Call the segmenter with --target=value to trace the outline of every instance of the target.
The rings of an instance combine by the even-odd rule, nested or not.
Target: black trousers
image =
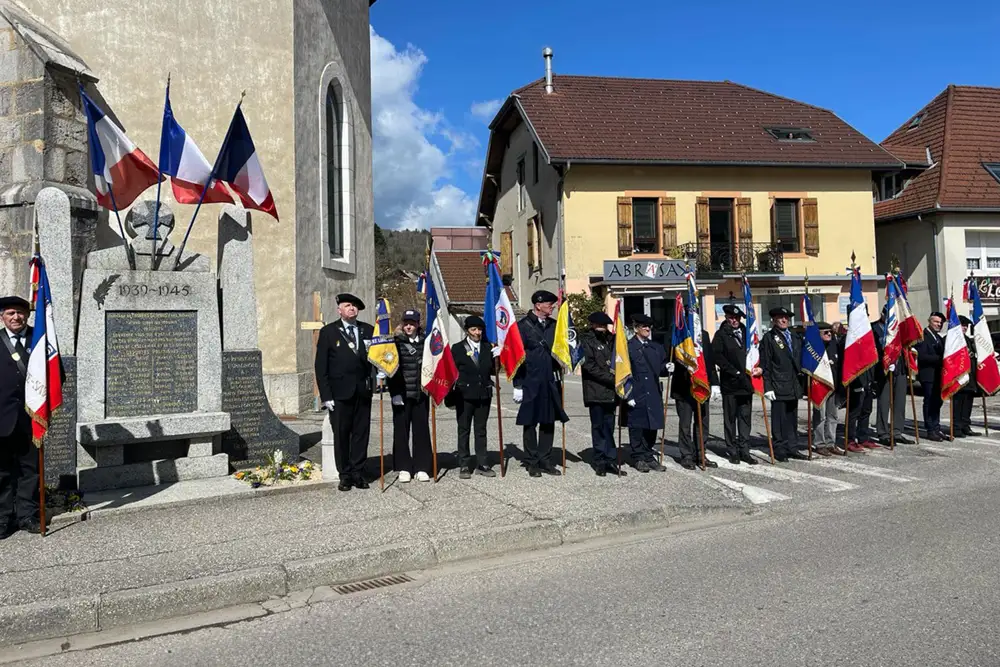
[[[957,436],[971,430],[971,420],[975,399],[975,392],[964,392],[960,391],[954,395],[954,431]]]
[[[429,424],[429,399],[425,394],[416,399],[405,398],[402,406],[393,405],[393,461],[395,470],[413,473],[422,471],[430,475],[433,471],[433,457]],[[412,457],[409,445],[411,430],[413,438]]]
[[[525,451],[525,463],[530,467],[548,467],[552,465],[550,459],[554,439],[555,423],[537,424],[538,431],[536,435],[536,426],[524,425],[523,430],[523,436],[522,440]]]
[[[923,398],[922,410],[923,414],[924,427],[928,434],[937,432],[941,432],[940,415],[941,408],[943,404],[940,393],[940,388],[935,382],[921,382]]]
[[[893,375],[878,387],[876,432],[879,439],[889,439],[891,427],[896,437],[902,435],[905,417],[905,409],[907,397],[907,380],[905,375]],[[892,424],[890,428],[890,399],[892,403]]]
[[[700,462],[701,458],[700,447],[696,424],[694,424],[695,410],[700,406],[694,398],[676,398],[675,402],[678,419],[678,446],[682,461]],[[707,401],[700,405],[702,420],[702,435],[706,437],[709,429],[709,407]]]
[[[853,391],[849,387],[850,397],[848,420],[846,425],[848,442],[863,443],[872,439],[872,434],[870,423],[873,401],[873,392],[867,388],[862,392]]]
[[[798,450],[798,437],[797,430],[798,416],[797,409],[798,399],[778,400],[771,401],[771,422],[773,445],[775,455],[787,455]]]
[[[653,448],[657,438],[657,430],[653,430],[634,427],[628,429],[629,436],[631,455],[633,462],[644,461],[650,462],[656,460],[656,456]]]
[[[460,400],[457,406],[458,436],[458,452],[460,465],[465,468],[488,465],[487,452],[487,422],[491,407],[490,399],[469,401],[465,400]],[[473,423],[475,436],[475,459],[470,454],[470,434],[473,428]]]
[[[368,452],[371,418],[372,395],[367,393],[357,393],[351,399],[342,401],[335,400],[335,408],[330,416],[334,439],[335,459],[340,478],[362,477]]]
[[[37,521],[39,517],[39,485],[38,450],[32,443],[30,434],[0,437],[0,534],[10,524],[31,520]]]
[[[749,441],[751,425],[753,394],[747,395],[729,395],[723,394],[722,401],[724,424],[724,431],[727,453],[731,456],[749,455]]]
[[[615,403],[602,403],[600,404],[590,404],[589,409],[595,464],[608,463],[617,463],[617,452],[613,433],[615,413]]]

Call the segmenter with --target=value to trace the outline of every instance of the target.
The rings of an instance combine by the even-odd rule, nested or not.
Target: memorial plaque
[[[196,311],[110,311],[105,313],[106,319],[105,395],[106,417],[122,417],[193,412],[198,409],[198,317]]]
[[[293,460],[299,455],[299,435],[284,425],[273,412],[267,400],[263,387],[261,351],[257,350],[244,351],[223,351],[222,382],[222,410],[230,414],[231,428],[222,438],[222,451],[229,455],[230,464],[241,464],[237,467],[263,464],[268,456],[278,449],[283,450],[286,460]]]
[[[65,489],[76,489],[77,446],[76,429],[77,401],[76,358],[71,356],[62,356],[62,360],[65,376],[62,385],[62,404],[53,414],[49,423],[49,427],[44,439],[45,465],[45,480],[47,485]]]

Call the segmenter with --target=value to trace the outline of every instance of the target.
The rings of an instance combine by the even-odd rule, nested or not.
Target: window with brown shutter
[[[501,233],[500,254],[500,267],[502,276],[513,276],[513,248],[512,231]]]
[[[677,246],[676,197],[662,197],[660,200],[660,217],[662,229],[662,247],[664,252]]]
[[[535,262],[536,232],[536,227],[534,218],[530,218],[527,222],[526,233],[527,257],[528,271],[533,272],[536,268]]]
[[[696,200],[696,214],[695,218],[697,239],[699,245],[708,245],[710,241],[709,208],[709,199],[705,197],[698,197]]]
[[[540,211],[534,218],[535,230],[535,237],[536,241],[535,248],[535,269],[540,272],[543,268],[542,261],[544,242],[544,232],[542,214]]]
[[[631,256],[633,252],[632,211],[632,201],[630,197],[618,197],[617,208],[617,224],[619,257]]]
[[[818,204],[816,198],[806,198],[801,201],[801,206],[803,222],[804,242],[804,250],[807,255],[814,256],[818,256],[820,248],[819,243],[818,210]]]
[[[751,203],[751,199],[747,197],[741,197],[736,199],[736,218],[738,234],[738,241],[741,243],[752,243],[753,233],[752,226]]]
[[[802,245],[799,208],[800,200],[794,199],[774,199],[772,206],[771,216],[772,220],[772,240],[784,253],[802,253]]]

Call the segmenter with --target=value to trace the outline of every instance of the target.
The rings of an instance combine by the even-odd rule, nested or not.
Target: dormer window
[[[922,121],[924,114],[920,113],[915,116],[911,121],[908,127],[908,130],[914,129],[918,127]]]
[[[769,127],[765,130],[778,141],[787,142],[813,142],[815,141],[810,130],[805,128],[781,127]]]
[[[1000,163],[983,163],[984,168],[1000,183]]]

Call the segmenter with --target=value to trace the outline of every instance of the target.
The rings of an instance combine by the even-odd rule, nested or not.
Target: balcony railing
[[[774,243],[714,243],[690,242],[681,246],[685,258],[696,266],[696,274],[784,274],[783,251]]]

